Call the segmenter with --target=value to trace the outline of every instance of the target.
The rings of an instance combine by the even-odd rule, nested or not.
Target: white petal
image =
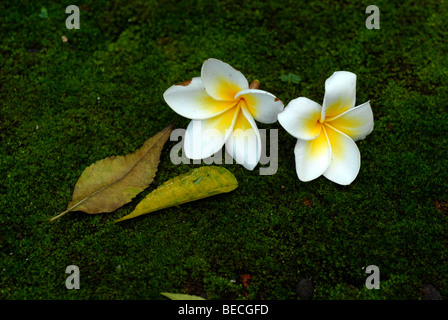
[[[318,137],[313,140],[306,141],[299,138],[294,149],[296,165],[296,171],[298,176],[301,181],[309,181],[315,179],[323,174],[327,169],[330,163],[331,157],[331,148],[324,127],[322,129]]]
[[[356,75],[353,73],[345,71],[338,71],[325,81],[325,93],[322,111],[321,120],[323,122],[325,117],[330,118],[334,117],[354,107],[356,98]]]
[[[308,98],[300,97],[289,102],[287,106],[278,116],[279,123],[287,132],[298,139],[307,140],[315,139],[321,133],[321,125],[319,121],[321,113],[321,106]]]
[[[201,78],[197,77],[177,85],[175,85],[166,90],[163,96],[167,104],[177,113],[186,118],[199,120],[213,117],[224,112],[234,105],[234,102],[222,101],[217,101],[208,95],[202,83]]]
[[[277,115],[282,111],[284,106],[282,101],[278,99],[270,93],[262,90],[256,89],[247,89],[239,92],[235,97],[235,99],[242,98],[244,99],[247,105],[247,110],[250,112],[254,119],[262,123],[268,124],[273,123],[277,121]]]
[[[237,163],[243,165],[246,169],[253,170],[258,163],[261,156],[261,138],[255,121],[245,107],[243,106],[233,129],[234,130],[232,134],[226,142],[226,150]]]
[[[335,118],[328,122],[332,126],[336,129],[347,135],[355,141],[361,140],[365,138],[366,136],[372,132],[374,126],[374,122],[373,113],[369,102],[366,103],[351,109],[341,114]]]
[[[346,135],[328,125],[325,125],[326,132],[331,146],[331,161],[328,169],[324,172],[324,176],[334,182],[343,185],[349,185],[357,176],[360,169],[360,153],[358,147],[352,139]]]
[[[228,64],[216,59],[211,58],[205,61],[202,67],[201,76],[202,81],[207,92],[210,96],[217,100],[226,101],[233,101],[236,94],[242,90],[250,88],[247,80],[242,73]]]
[[[221,149],[232,132],[240,107],[234,107],[219,115],[209,119],[201,120],[192,120],[188,125],[185,136],[184,145],[185,155],[191,159],[203,159],[211,156]]]

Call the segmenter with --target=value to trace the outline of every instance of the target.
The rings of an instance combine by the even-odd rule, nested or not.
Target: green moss
[[[422,285],[429,282],[448,298],[447,252],[448,234],[447,112],[448,98],[447,23],[448,7],[439,1],[407,2],[396,5],[383,0],[376,3],[381,11],[381,29],[365,29],[365,6],[355,2],[314,1],[299,3],[285,0],[268,2],[192,1],[86,1],[81,8],[81,29],[66,30],[64,5],[38,1],[29,2],[3,1],[0,5],[0,278],[0,299],[162,299],[160,292],[191,293],[217,299],[294,299],[297,282],[304,277],[313,278],[316,299],[420,299]],[[336,70],[348,70],[357,74],[357,104],[370,100],[375,115],[375,129],[366,139],[357,143],[362,157],[361,171],[352,186],[341,187],[322,177],[304,184],[296,178],[293,150],[296,140],[275,124],[259,128],[279,129],[279,166],[276,175],[264,176],[236,165],[226,165],[240,183],[234,192],[168,209],[117,225],[112,221],[131,212],[143,197],[163,182],[198,165],[173,165],[168,154],[177,141],[166,143],[157,175],[151,187],[115,213],[91,216],[76,211],[51,224],[48,219],[65,209],[78,177],[87,166],[107,156],[125,154],[139,147],[148,138],[174,120],[179,128],[186,128],[189,120],[174,113],[163,101],[163,92],[170,86],[199,75],[202,62],[209,57],[221,59],[243,72],[250,81],[259,79],[262,89],[272,92],[286,103],[301,95],[322,103],[325,80]],[[375,263],[381,270],[381,290],[366,290],[363,267]],[[65,268],[73,263],[81,269],[81,290],[67,290]],[[240,276],[251,275],[246,292]],[[288,73],[301,81],[281,81]]]

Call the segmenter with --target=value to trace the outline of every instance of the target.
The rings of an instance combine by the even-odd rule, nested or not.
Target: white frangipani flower
[[[302,97],[292,100],[278,116],[279,122],[287,132],[298,139],[294,151],[298,178],[302,181],[310,181],[322,175],[334,182],[343,185],[349,185],[357,177],[360,167],[360,153],[354,141],[364,139],[373,129],[374,123],[372,110],[369,101],[355,107],[356,91],[356,75],[346,71],[338,71],[326,80],[323,106],[309,99]]]
[[[278,113],[282,111],[284,106],[282,102],[273,95],[265,91],[257,89],[258,82],[253,86],[249,87],[249,83],[243,74],[226,63],[212,58],[205,61],[202,67],[201,76],[170,87],[164,94],[164,98],[168,105],[177,113],[192,120],[186,130],[184,148],[186,156],[191,159],[203,159],[211,156],[220,150],[225,145],[226,150],[236,162],[251,170],[257,165],[261,156],[261,141],[260,134],[254,119],[265,124],[276,122]]]

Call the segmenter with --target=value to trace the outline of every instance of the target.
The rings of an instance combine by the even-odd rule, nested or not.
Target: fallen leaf
[[[172,300],[206,300],[203,298],[198,296],[185,294],[183,294],[171,293],[165,292],[160,293],[160,294]]]
[[[240,277],[242,281],[244,292],[246,299],[249,299],[249,295],[248,291],[249,283],[251,279],[251,275],[249,274],[242,274],[244,275],[240,275]]]
[[[132,153],[124,156],[114,156],[106,158],[96,162],[84,170],[76,184],[73,193],[72,200],[68,205],[67,210],[49,220],[52,221],[62,216],[71,211],[81,211],[92,214],[112,212],[130,201],[151,184],[155,176],[159,162],[161,152],[165,143],[173,130],[174,125],[173,123],[146,141],[143,146]]]
[[[234,175],[224,168],[213,166],[204,166],[192,170],[189,172],[169,180],[150,193],[138,204],[133,212],[117,220],[116,222],[122,221],[153,212],[162,209],[183,204],[189,202],[194,201],[222,193],[227,193],[237,188],[238,183]]]

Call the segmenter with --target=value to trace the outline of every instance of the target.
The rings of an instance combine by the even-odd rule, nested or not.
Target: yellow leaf
[[[192,170],[185,174],[176,177],[167,181],[149,194],[137,205],[134,211],[116,221],[117,222],[137,217],[138,216],[173,206],[177,206],[186,203],[222,193],[227,193],[237,188],[238,183],[234,175],[224,168],[213,166],[204,166]]]
[[[184,294],[171,293],[165,292],[160,293],[160,294],[172,300],[205,300],[205,299],[199,296]]]
[[[151,184],[155,176],[159,162],[161,152],[165,143],[173,130],[174,125],[173,123],[146,141],[143,146],[132,153],[124,156],[112,156],[96,162],[84,170],[75,186],[71,201],[68,205],[67,210],[49,220],[52,221],[62,216],[71,211],[81,211],[92,214],[111,212],[131,201],[135,196],[141,192]]]

